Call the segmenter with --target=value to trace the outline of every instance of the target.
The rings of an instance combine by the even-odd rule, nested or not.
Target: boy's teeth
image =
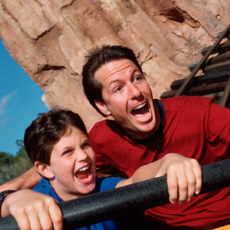
[[[137,110],[142,108],[147,104],[145,103],[141,105],[140,105],[133,110]]]
[[[78,171],[85,171],[90,167],[88,166],[82,168]]]

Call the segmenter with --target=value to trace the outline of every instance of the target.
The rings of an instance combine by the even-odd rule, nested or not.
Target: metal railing
[[[227,37],[230,31],[230,23],[225,30],[219,34],[219,36],[217,40],[212,47],[209,48],[203,57],[200,61],[195,67],[193,70],[180,87],[176,93],[175,96],[179,96],[185,94],[186,92],[190,87],[194,78],[199,70],[203,68],[205,66],[206,62],[209,57],[216,49],[222,40],[226,37]]]

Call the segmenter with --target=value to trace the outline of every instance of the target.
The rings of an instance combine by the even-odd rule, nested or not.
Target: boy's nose
[[[87,159],[88,158],[88,154],[83,150],[82,149],[78,151],[77,154],[77,161],[83,161]]]

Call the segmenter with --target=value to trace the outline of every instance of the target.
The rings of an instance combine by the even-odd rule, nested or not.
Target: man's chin
[[[135,129],[130,130],[130,128],[127,132],[130,136],[136,139],[145,139],[152,135],[154,132],[155,122],[154,124],[150,124],[140,125],[140,124],[135,126]]]

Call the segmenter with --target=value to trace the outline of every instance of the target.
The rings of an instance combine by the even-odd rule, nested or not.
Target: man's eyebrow
[[[133,77],[136,72],[141,73],[138,69],[134,69],[131,73],[131,77]]]
[[[117,83],[118,81],[118,83],[123,81],[120,79],[114,79],[113,81],[109,82],[109,87],[113,84]]]
[[[109,86],[113,84],[118,82],[122,82],[122,79],[116,79],[112,80],[110,83],[109,81]],[[136,72],[141,74],[141,73],[138,69],[134,69],[133,71],[132,69],[131,76],[130,74],[131,78],[136,74]]]

